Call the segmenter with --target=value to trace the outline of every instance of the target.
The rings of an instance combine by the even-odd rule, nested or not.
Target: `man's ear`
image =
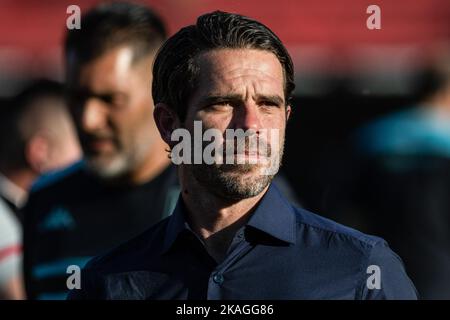
[[[48,163],[49,157],[49,144],[47,140],[42,134],[36,134],[27,142],[24,150],[26,159],[31,169],[41,175],[46,169]]]
[[[289,104],[286,108],[286,121],[288,121],[290,117],[291,111],[291,107]]]
[[[167,143],[171,148],[173,146],[173,142],[171,140],[171,136],[173,131],[180,126],[180,122],[178,117],[174,110],[167,105],[163,103],[156,103],[153,114],[155,122],[162,138],[166,144]]]

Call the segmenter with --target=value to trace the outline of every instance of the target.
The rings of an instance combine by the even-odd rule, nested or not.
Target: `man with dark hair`
[[[44,79],[32,81],[19,93],[2,107],[0,111],[0,298],[10,299],[23,298],[22,269],[22,219],[21,210],[27,200],[29,189],[37,177],[52,170],[60,169],[80,159],[81,153],[74,127],[64,100],[63,87],[60,83]]]
[[[190,161],[191,150],[183,149],[182,156],[188,160],[177,165],[182,192],[173,214],[136,238],[109,253],[92,260],[82,273],[81,289],[72,291],[71,298],[76,299],[416,299],[416,292],[404,269],[401,261],[382,239],[366,235],[291,205],[272,182],[281,162],[286,124],[291,112],[290,97],[294,88],[292,61],[284,46],[275,34],[259,22],[236,14],[214,12],[199,17],[196,24],[182,29],[168,40],[158,53],[153,70],[153,97],[156,104],[154,117],[162,137],[171,147],[173,159],[179,147],[176,137],[187,132],[196,138],[200,122],[201,133],[213,135],[217,141],[213,163]],[[246,131],[245,139],[228,137],[229,131]],[[200,153],[205,157],[206,149],[193,147],[193,158]],[[267,129],[275,136],[269,140],[264,135]]]
[[[160,137],[153,118],[153,102],[149,90],[152,79],[152,64],[156,52],[165,39],[166,34],[163,22],[153,11],[144,6],[126,3],[115,2],[100,5],[87,12],[81,19],[82,29],[68,30],[65,45],[67,98],[84,154],[83,161],[64,171],[38,182],[26,208],[25,241],[25,259],[26,285],[29,299],[59,299],[67,297],[68,269],[71,264],[81,268],[88,259],[135,236],[169,214],[179,189],[175,171],[165,152],[166,145]]]
[[[167,158],[162,154],[166,144],[159,138],[152,116],[152,101],[146,90],[151,84],[151,67],[154,55],[165,39],[166,34],[162,21],[146,7],[119,2],[100,6],[89,12],[82,18],[83,28],[68,31],[65,44],[68,100],[77,124],[80,141],[86,156],[86,162],[95,174],[108,178],[116,178],[127,175],[135,182],[142,182],[168,166]],[[134,71],[135,77],[130,76],[127,71]],[[102,121],[111,121],[111,126],[102,123]]]

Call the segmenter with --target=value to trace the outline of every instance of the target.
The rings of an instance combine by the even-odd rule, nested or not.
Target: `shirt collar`
[[[296,233],[296,218],[292,207],[280,192],[274,183],[271,183],[265,195],[263,196],[256,209],[245,226],[250,226],[270,235],[278,239],[295,245]],[[186,221],[185,216],[186,209],[180,193],[175,209],[169,219],[163,245],[163,252],[167,252],[172,246],[180,233],[186,230],[192,231]]]
[[[296,217],[292,207],[286,198],[281,193],[274,183],[271,183],[269,188],[261,200],[252,216],[250,218],[247,225],[257,229],[285,242],[295,244],[296,234]]]
[[[189,226],[185,219],[184,212],[185,214],[185,208],[181,193],[180,193],[174,210],[169,219],[167,227],[165,234],[163,245],[163,253],[167,252],[172,246],[176,240],[179,234],[185,230],[190,230]]]
[[[4,175],[0,174],[0,194],[17,208],[22,208],[27,200],[28,194],[27,196],[27,192],[15,184],[6,177]]]

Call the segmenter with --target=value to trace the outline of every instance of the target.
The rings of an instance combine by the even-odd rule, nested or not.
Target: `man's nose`
[[[258,132],[261,128],[261,116],[257,105],[253,102],[249,102],[242,105],[239,109],[235,114],[234,125],[235,129],[243,129],[244,131],[251,130]]]
[[[107,107],[99,99],[95,98],[89,98],[85,103],[82,113],[81,119],[82,125],[83,130],[87,132],[93,132],[98,130],[104,128],[107,122]]]

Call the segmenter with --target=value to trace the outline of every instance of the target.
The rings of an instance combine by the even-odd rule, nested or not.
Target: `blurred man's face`
[[[136,62],[132,63],[133,53],[131,47],[125,46],[109,51],[98,58],[86,64],[78,65],[75,58],[68,73],[69,101],[76,125],[82,148],[89,167],[96,173],[104,178],[114,178],[128,173],[143,164],[148,155],[152,145],[159,136],[156,130],[152,114],[153,110],[153,103],[150,92],[151,88],[151,70],[153,55]]]
[[[259,146],[265,145],[272,158],[277,160],[275,171],[272,166],[274,162],[266,163],[259,161],[255,164],[247,162],[243,164],[195,164],[186,166],[194,178],[208,189],[220,196],[232,199],[242,199],[258,195],[268,186],[279,167],[283,151],[286,122],[290,112],[290,107],[286,107],[284,91],[284,79],[282,67],[275,55],[267,51],[246,49],[221,49],[207,52],[198,57],[200,72],[198,87],[191,97],[188,110],[185,126],[191,133],[194,120],[202,120],[203,130],[214,128],[222,131],[225,140],[225,129],[241,129],[248,132],[253,132],[252,137],[257,139],[245,141],[244,152],[240,152],[237,148],[233,151],[235,158],[240,157],[248,160],[252,157],[260,159],[268,154],[261,154],[254,143],[247,143],[251,141],[258,141]],[[265,130],[267,132],[276,131],[279,135],[275,143],[260,133]]]

